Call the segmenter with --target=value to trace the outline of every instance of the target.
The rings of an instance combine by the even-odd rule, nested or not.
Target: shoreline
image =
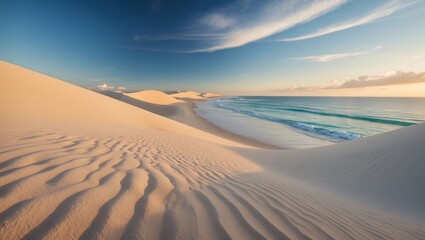
[[[222,138],[239,144],[260,149],[279,150],[289,150],[290,148],[275,145],[263,142],[259,140],[243,136],[220,127],[210,122],[195,112],[196,102],[203,102],[213,98],[221,98],[219,97],[214,97],[202,99],[184,98],[182,97],[176,98],[182,101],[163,105],[148,102],[140,99],[134,98],[124,93],[117,93],[109,91],[102,91],[97,93],[99,93],[106,96],[123,102],[133,106],[177,122],[181,123],[199,130]]]
[[[202,107],[197,108],[206,111],[203,113],[208,113],[208,116],[203,116],[195,111],[196,103],[208,101],[213,98],[208,99],[197,100],[191,99],[184,99],[191,108],[191,112],[194,114],[193,118],[198,118],[202,120],[206,123],[199,127],[200,131],[212,125],[212,134],[225,132],[232,137],[236,136],[235,140],[239,141],[247,139],[248,140],[255,143],[259,143],[269,148],[277,150],[284,150],[305,149],[319,147],[339,143],[323,139],[314,137],[296,130],[291,127],[276,122],[272,122],[232,112],[232,114],[240,115],[241,118],[233,120],[241,124],[234,125],[221,121],[225,118],[220,119],[220,116],[226,116],[228,110],[222,109],[212,109],[215,111],[211,111],[210,106],[206,109]],[[188,120],[186,119],[182,119],[181,122]],[[275,134],[277,130],[280,134]],[[225,135],[221,135],[224,137],[230,137]],[[226,97],[217,97],[220,98],[228,98]],[[230,119],[233,117],[229,115]],[[249,126],[256,126],[253,128]]]
[[[180,107],[179,113],[173,115],[167,116],[169,118],[185,124],[198,129],[224,138],[245,145],[262,149],[277,150],[287,150],[288,148],[281,147],[262,142],[258,140],[246,137],[232,132],[215,125],[196,113],[194,109],[196,108],[196,102],[201,102],[209,100],[207,99],[188,99],[180,98],[186,102],[180,103],[175,104]]]

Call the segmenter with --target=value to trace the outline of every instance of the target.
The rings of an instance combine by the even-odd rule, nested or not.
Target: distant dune
[[[177,91],[179,92],[175,92],[168,94],[171,96],[175,98],[186,99],[196,100],[200,100],[208,98],[211,98],[220,97],[221,95],[213,93],[200,93],[192,91]]]
[[[213,128],[202,130],[203,126],[191,112],[183,110],[171,116],[180,118],[184,124],[142,109],[148,102],[153,108],[171,101],[160,93],[151,91],[140,96],[113,95],[116,99],[4,62],[0,62],[0,239],[425,239],[424,208],[424,159],[425,125],[421,124],[357,141],[306,150],[265,150],[215,134]],[[198,93],[186,92],[172,97],[204,99]],[[119,101],[123,97],[144,103],[140,105]]]
[[[109,129],[111,130],[120,128],[155,129],[159,129],[184,135],[199,138],[203,138],[223,144],[227,144],[240,146],[240,144],[232,142],[198,130],[188,126],[157,115],[136,107],[91,91],[39,73],[35,72],[4,62],[0,61],[1,79],[0,111],[2,114],[2,124],[23,125],[33,126],[37,124],[55,126],[61,126],[89,129],[94,129],[98,128],[102,130]]]
[[[196,100],[205,99],[202,95],[201,97],[201,93],[196,92],[192,91],[184,91],[180,92],[172,94],[170,95],[176,98],[187,99],[192,99]]]
[[[183,102],[180,100],[178,100],[172,96],[171,96],[160,91],[152,90],[146,90],[137,92],[132,93],[128,93],[124,95],[146,102],[148,102],[154,104],[166,105],[178,103]]]

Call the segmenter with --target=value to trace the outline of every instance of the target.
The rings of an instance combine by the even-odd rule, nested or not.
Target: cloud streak
[[[394,74],[387,76],[380,77],[366,76],[362,76],[357,79],[351,79],[341,84],[337,88],[341,89],[346,88],[359,88],[368,87],[383,86],[403,84],[418,83],[425,83],[425,72],[420,73],[410,72],[405,72],[399,71]]]
[[[350,79],[340,84],[336,85],[328,86],[318,85],[314,86],[302,85],[301,86],[293,85],[289,87],[270,90],[272,92],[300,92],[324,90],[328,90],[333,89],[333,90],[342,89],[347,89],[362,88],[373,87],[386,86],[406,84],[419,83],[425,83],[425,72],[420,73],[410,72],[397,71],[397,72],[389,75],[379,76],[361,76],[356,79]]]
[[[118,87],[111,86],[104,83],[102,84],[101,84],[97,86],[93,87],[89,87],[89,89],[96,91],[110,91],[119,92],[123,92],[127,89],[126,88],[122,86]]]
[[[353,57],[363,55],[370,54],[372,51],[381,49],[383,47],[380,45],[372,49],[371,51],[346,52],[342,53],[327,54],[298,57],[291,58],[288,60],[301,61],[312,62],[316,62],[320,63],[333,61],[345,58]]]
[[[344,3],[345,3],[345,0],[332,0],[328,1],[317,1],[295,5],[289,2],[275,6],[268,6],[267,9],[262,12],[259,20],[255,24],[245,27],[236,28],[226,34],[226,38],[218,42],[213,46],[199,50],[202,52],[211,52],[231,48],[239,47],[252,42],[265,38],[293,27],[299,24],[310,21],[334,9]]]
[[[300,24],[305,23],[336,9],[348,0],[308,0],[292,1],[286,0],[284,1],[264,1],[252,3],[243,2],[238,5],[233,5],[226,8],[207,13],[194,22],[192,26],[187,27],[188,31],[177,34],[171,34],[159,36],[141,35],[135,35],[134,40],[138,42],[161,41],[196,41],[205,46],[194,49],[184,50],[178,49],[170,50],[170,52],[197,53],[195,52],[212,52],[232,48],[240,47],[245,45],[284,31]],[[138,49],[155,51],[156,48],[144,46]],[[169,51],[162,49],[156,49],[162,51]]]
[[[298,37],[290,38],[286,38],[279,41],[296,41],[309,39],[318,37],[340,31],[354,27],[370,23],[382,18],[390,15],[414,3],[416,1],[403,0],[405,1],[399,0],[391,0],[390,2],[378,8],[364,16],[360,18],[354,19],[344,22],[336,24],[331,25],[327,27],[319,29],[315,32]]]
[[[301,61],[314,62],[318,62],[320,63],[334,61],[339,59],[357,56],[368,54],[371,53],[368,51],[364,51],[360,52],[349,52],[332,54],[320,55],[308,56],[302,57],[290,58],[290,60]]]

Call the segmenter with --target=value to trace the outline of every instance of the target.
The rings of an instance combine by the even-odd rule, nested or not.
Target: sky
[[[193,90],[203,92],[213,92],[230,95],[293,95],[334,96],[394,96],[425,97],[425,0],[212,0],[151,0],[105,1],[77,0],[72,1],[16,0],[1,0],[0,5],[0,59],[49,75],[80,86],[104,89],[133,91],[145,89],[156,89],[164,91],[183,90]]]

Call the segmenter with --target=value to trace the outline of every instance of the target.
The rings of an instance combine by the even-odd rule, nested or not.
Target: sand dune
[[[169,104],[157,104],[144,101],[145,99],[141,97],[138,99],[128,96],[125,94],[113,91],[98,91],[102,94],[113,98],[137,107],[168,118],[212,134],[227,139],[243,144],[247,146],[252,146],[257,148],[276,149],[277,147],[254,140],[245,138],[215,126],[210,123],[196,114],[193,109],[195,106],[194,100],[192,99],[185,98],[185,101],[180,101]],[[153,98],[157,92],[162,93],[158,91],[154,91]],[[151,102],[160,102],[157,100],[151,100]],[[159,96],[160,99],[163,96]]]
[[[372,159],[380,153],[384,153],[400,143],[396,140],[389,145],[390,139],[400,138],[412,145],[399,151],[404,152],[421,147],[424,125],[412,127],[364,142],[344,143],[339,150],[338,145],[309,152],[248,150],[247,146],[215,136],[116,100],[7,63],[0,62],[1,82],[0,177],[0,238],[5,239],[377,239],[425,239],[425,228],[422,222],[377,210],[367,204],[359,205],[347,198],[341,201],[311,186],[312,181],[319,179],[323,190],[333,188],[324,178],[350,172],[349,168],[371,179],[377,167],[349,166],[350,157],[365,150],[365,157],[385,168],[384,161],[392,156],[376,160]],[[388,167],[390,172],[414,166],[405,166],[403,161],[396,161],[397,165]],[[311,179],[293,175],[308,175],[315,158],[319,167],[313,168]],[[328,168],[338,159],[343,163],[342,170]],[[299,171],[293,174],[284,168],[288,166]],[[378,153],[372,153],[372,142],[376,144]],[[417,156],[412,153],[407,163]],[[411,135],[420,141],[408,140]]]
[[[183,102],[180,100],[178,100],[172,96],[171,96],[160,91],[152,90],[146,90],[137,92],[132,93],[128,93],[124,95],[146,102],[154,104],[165,105],[173,104]]]
[[[184,91],[180,92],[172,94],[170,95],[172,96],[179,99],[184,99],[201,100],[206,98],[202,96],[201,93],[196,92],[192,91]]]
[[[308,189],[288,178],[273,178],[250,161],[228,150],[206,143],[181,139],[157,132],[120,136],[96,136],[40,129],[36,131],[3,131],[1,135],[8,142],[1,141],[2,150],[1,183],[0,236],[6,236],[10,239],[35,239],[42,237],[49,239],[79,238],[86,239],[115,239],[121,237],[125,239],[141,238],[146,239],[169,238],[192,239],[344,239],[375,239],[379,236],[386,239],[421,239],[424,235],[423,226],[405,222],[381,214],[336,203],[316,194],[309,193]]]
[[[141,109],[94,92],[47,76],[39,73],[28,70],[6,62],[0,61],[1,80],[0,111],[2,113],[2,124],[8,124],[24,126],[26,125],[33,126],[37,124],[44,125],[63,126],[90,129],[98,128],[102,131],[114,131],[122,129],[153,129],[171,132],[187,136],[199,138],[222,144],[229,144],[233,146],[244,146],[242,145],[198,130],[188,126],[151,113]]]
[[[155,114],[167,117],[175,116],[180,110],[177,104],[184,103],[184,101],[178,100],[172,97],[171,98],[172,101],[168,101],[171,99],[162,99],[162,94],[158,95],[159,99],[155,100],[156,93],[151,94],[147,97],[141,96],[133,98],[127,94],[113,91],[97,91],[100,93],[126,103],[144,110],[146,110]],[[165,104],[165,102],[172,102],[169,104]],[[159,91],[153,91],[156,92],[162,93]],[[146,99],[148,101],[142,101]]]
[[[425,149],[423,145],[425,141],[425,124],[419,124],[391,132],[385,133],[351,142],[338,144],[319,148],[307,149],[303,151],[255,151],[248,154],[251,158],[256,156],[259,163],[266,168],[281,174],[283,173],[308,183],[313,183],[317,187],[324,187],[340,195],[346,195],[387,210],[414,216],[425,219],[425,174]],[[268,155],[267,161],[264,161],[263,155]]]

